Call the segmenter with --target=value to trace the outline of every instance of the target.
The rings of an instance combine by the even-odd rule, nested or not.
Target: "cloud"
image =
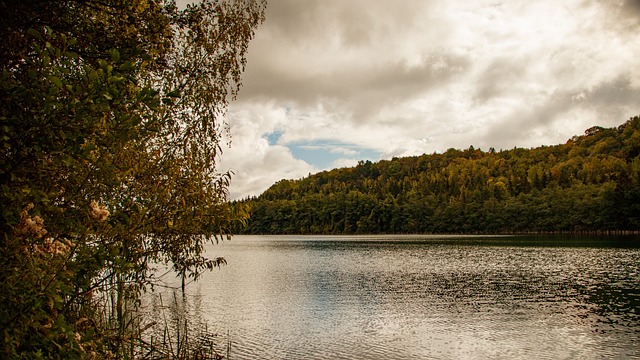
[[[432,80],[446,76],[447,72],[443,65],[453,61],[457,67],[462,60],[451,54],[422,52],[423,46],[413,46],[412,41],[426,42],[435,37],[424,29],[421,22],[434,20],[429,18],[429,2],[402,1],[392,4],[383,2],[327,0],[319,1],[285,1],[272,2],[267,14],[268,19],[251,47],[243,97],[249,98],[266,96],[303,105],[311,105],[323,99],[342,99],[346,102],[386,91],[387,95],[403,96],[387,90],[391,87],[412,94],[412,88],[432,85]]]
[[[446,1],[442,0],[401,0],[392,2],[364,0],[279,0],[269,2],[266,21],[258,30],[249,48],[247,68],[238,100],[232,104],[229,115],[233,145],[223,156],[223,164],[236,170],[232,191],[236,194],[258,194],[278,179],[301,177],[328,167],[355,164],[360,158],[374,160],[444,151],[448,148],[497,148],[528,147],[560,143],[594,125],[613,126],[640,112],[640,69],[636,64],[640,54],[640,0],[499,1],[491,0]]]
[[[231,142],[231,147],[224,149],[219,166],[222,171],[230,171],[234,173],[230,190],[230,198],[235,199],[258,195],[272,184],[284,178],[300,178],[316,170],[313,166],[301,160],[294,158],[291,152],[287,147],[276,144],[270,144],[266,136],[274,131],[287,121],[286,109],[280,108],[268,102],[250,105],[246,104],[239,108],[232,106],[229,113],[230,130],[231,138],[226,140]]]
[[[332,153],[345,155],[349,156],[353,156],[358,154],[358,152],[357,151],[350,148],[344,147],[335,147],[337,148],[333,148],[329,149],[329,152]]]

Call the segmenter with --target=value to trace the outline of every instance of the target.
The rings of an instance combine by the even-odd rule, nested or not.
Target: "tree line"
[[[465,150],[450,149],[445,152],[412,157],[395,158],[378,162],[362,161],[354,167],[321,172],[299,180],[281,180],[258,197],[245,199],[241,203],[251,206],[251,216],[247,226],[237,230],[247,234],[367,234],[390,233],[510,233],[521,232],[640,231],[640,117],[635,116],[618,127],[606,128],[595,126],[586,130],[584,135],[573,137],[563,144],[529,149],[493,150],[483,151],[472,146]]]

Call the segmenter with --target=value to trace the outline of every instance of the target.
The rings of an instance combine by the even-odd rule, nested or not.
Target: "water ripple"
[[[196,286],[203,294],[200,315],[231,336],[231,359],[404,359],[408,358],[475,359],[639,358],[640,310],[640,250],[631,248],[536,246],[522,246],[522,238],[513,244],[492,238],[483,246],[482,238],[471,241],[427,240],[393,241],[382,238],[308,238],[240,237],[211,249],[226,258],[230,265],[205,276]]]

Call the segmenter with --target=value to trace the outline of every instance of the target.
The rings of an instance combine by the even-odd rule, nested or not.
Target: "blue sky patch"
[[[280,138],[282,134],[282,132],[280,131],[275,131],[266,135],[266,138],[270,146],[276,145]]]
[[[379,160],[381,153],[377,151],[351,144],[335,142],[324,140],[319,140],[301,143],[297,143],[286,145],[290,150],[295,158],[300,159],[310,164],[319,169],[326,169],[330,168],[333,162],[339,159],[368,160],[375,161]]]

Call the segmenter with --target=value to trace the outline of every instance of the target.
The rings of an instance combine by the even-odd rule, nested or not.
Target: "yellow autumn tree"
[[[179,10],[172,0],[99,0],[24,1],[10,0],[0,2],[1,65],[0,84],[0,273],[0,358],[75,358],[117,356],[130,329],[124,316],[127,304],[136,303],[142,290],[151,283],[149,268],[151,263],[167,263],[183,275],[195,277],[225,260],[203,257],[203,245],[228,234],[235,221],[243,221],[245,214],[229,205],[226,196],[231,174],[216,171],[225,124],[224,117],[228,102],[239,91],[248,43],[264,18],[265,0],[202,1]]]

